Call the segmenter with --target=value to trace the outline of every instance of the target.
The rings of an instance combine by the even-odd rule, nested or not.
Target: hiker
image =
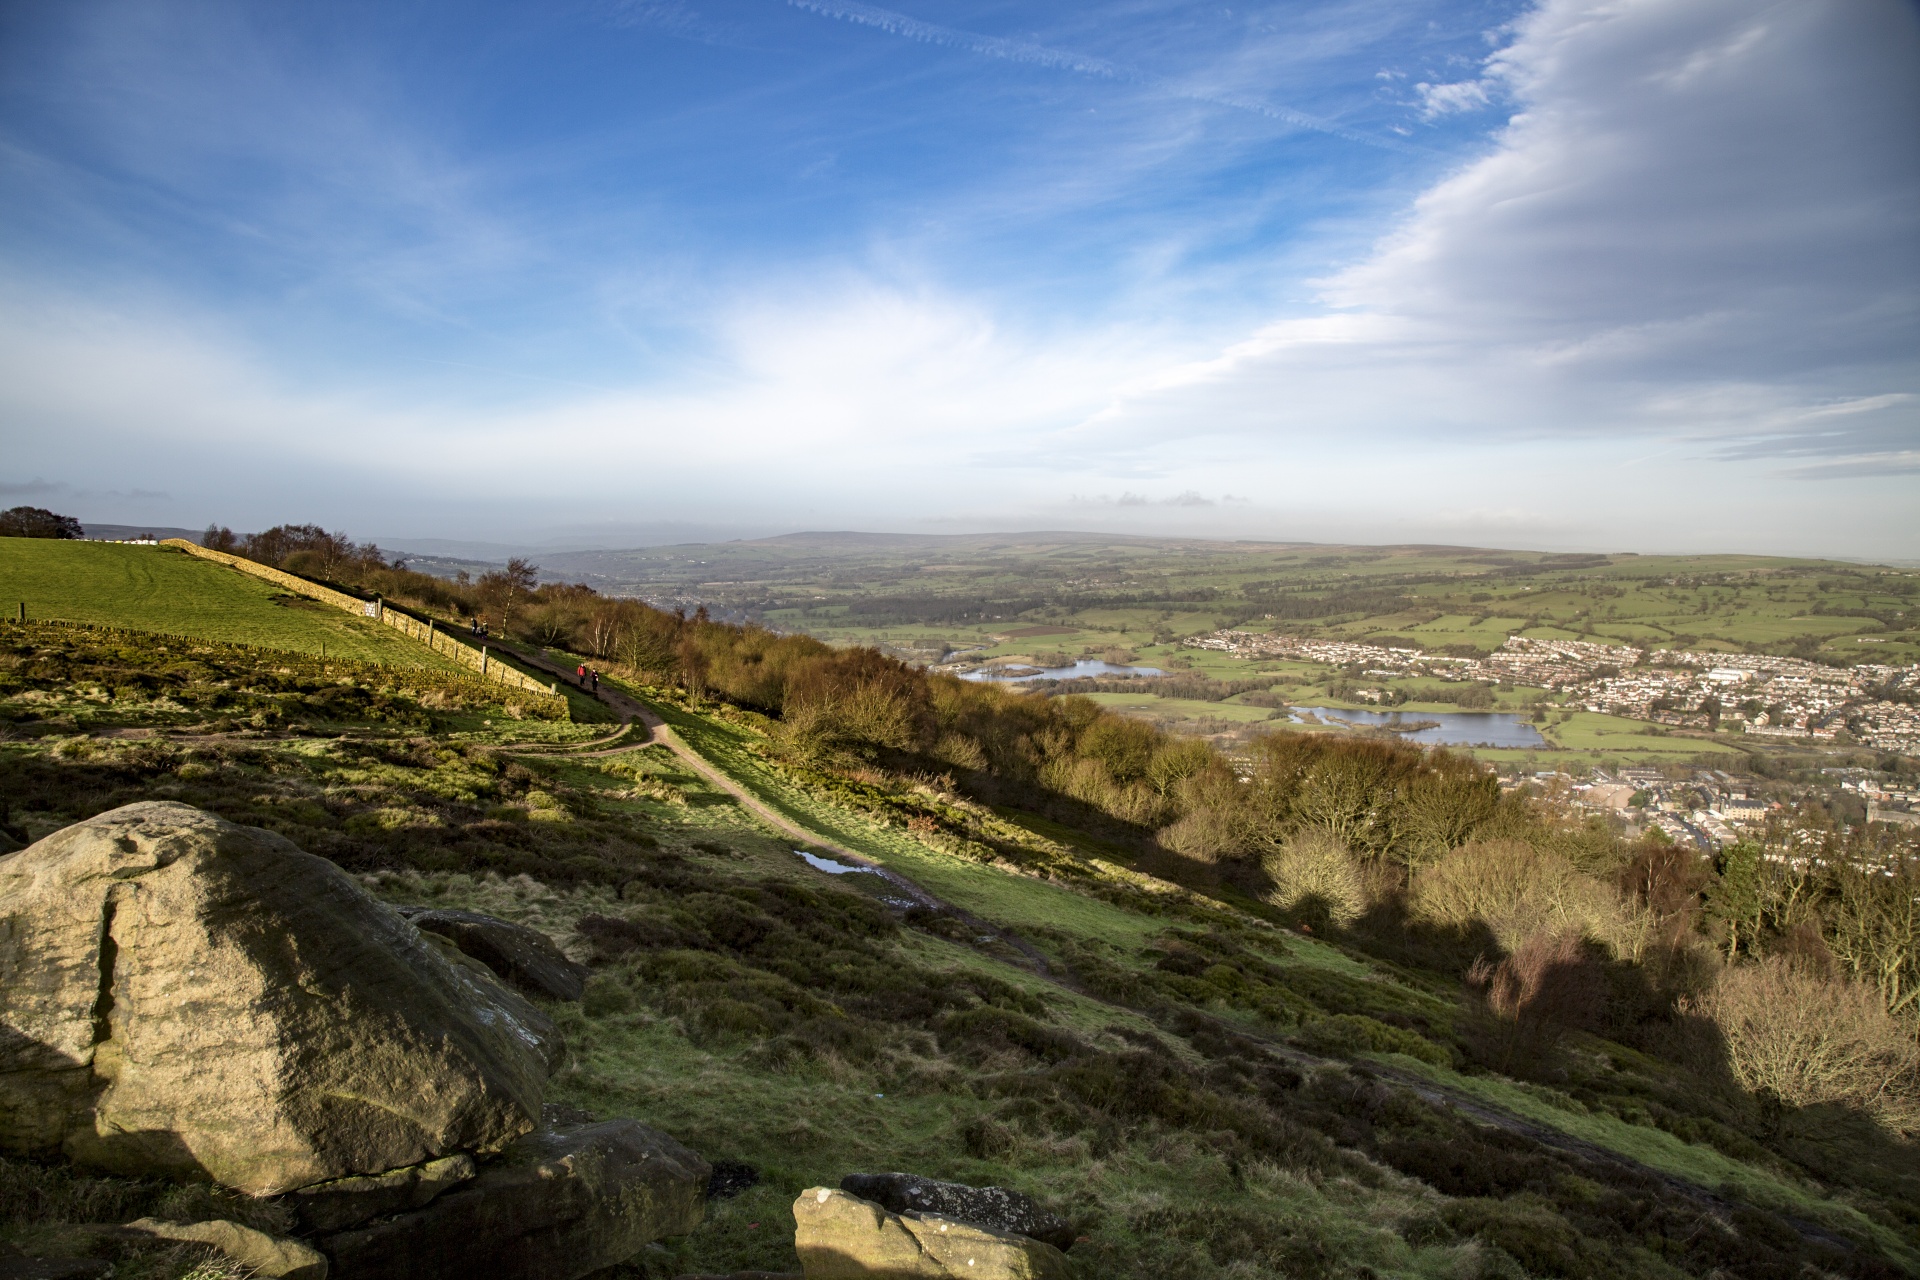
[[[592,682],[592,692],[597,696],[599,677],[597,670],[589,670],[589,674]]]
[[[587,683],[587,669],[582,663],[577,669],[577,675],[580,683],[584,688]]]

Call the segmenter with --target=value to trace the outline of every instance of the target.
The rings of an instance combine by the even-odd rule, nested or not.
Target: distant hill
[[[121,541],[149,536],[159,540],[170,538],[181,538],[198,544],[205,531],[157,525],[127,525],[83,522],[82,527],[87,540],[100,540]]]

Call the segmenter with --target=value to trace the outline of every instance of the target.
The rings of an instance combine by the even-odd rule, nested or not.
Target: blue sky
[[[187,525],[317,520],[361,535],[624,542],[801,529],[1085,528],[1236,536],[1650,549],[1744,549],[1920,559],[1920,23],[1911,0],[976,4],[745,0],[494,5],[154,3],[0,8],[0,496],[107,520]]]

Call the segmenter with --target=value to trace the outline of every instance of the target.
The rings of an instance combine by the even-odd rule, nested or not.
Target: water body
[[[792,851],[817,870],[834,875],[857,873],[878,874],[877,870],[871,867],[847,864],[831,858],[796,849]]]
[[[1067,667],[1046,668],[1019,675],[997,675],[994,668],[984,668],[962,674],[961,678],[972,681],[985,681],[1015,683],[1039,680],[1065,680],[1096,677],[1127,677],[1158,676],[1166,674],[1163,670],[1149,667],[1133,667],[1111,664],[1102,660],[1082,659]]]
[[[1306,723],[1301,713],[1311,713],[1323,721],[1360,727],[1391,727],[1394,722],[1439,722],[1438,726],[1399,734],[1406,741],[1437,745],[1464,745],[1498,747],[1534,747],[1548,745],[1536,728],[1515,712],[1432,712],[1400,713],[1307,707],[1292,707],[1290,719],[1295,723]]]

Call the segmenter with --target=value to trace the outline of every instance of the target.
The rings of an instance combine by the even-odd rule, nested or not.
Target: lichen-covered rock
[[[201,1174],[251,1194],[272,1194],[329,1179],[382,1172],[463,1151],[496,1152],[533,1128],[557,1034],[536,1009],[489,978],[456,965],[330,862],[303,852],[281,837],[172,802],[131,804],[58,832],[0,861],[0,1151],[66,1154],[79,1163],[123,1173]]]
[[[704,1215],[704,1190],[711,1171],[704,1160],[668,1136],[630,1119],[590,1124],[549,1126],[516,1142],[468,1183],[441,1195],[426,1207],[353,1230],[320,1237],[316,1243],[332,1258],[334,1280],[569,1280],[626,1260],[655,1239],[690,1232]]]
[[[525,993],[554,1000],[573,1001],[581,998],[588,969],[569,959],[547,935],[528,927],[475,912],[439,908],[401,907],[396,909],[419,929],[450,939],[462,952],[483,964],[503,981]]]
[[[1066,1254],[1030,1237],[957,1222],[934,1215],[898,1214],[841,1190],[819,1187],[803,1191],[792,1207],[796,1221],[795,1246],[807,1280],[960,1280],[1065,1280],[1069,1273]]]
[[[930,1214],[976,1226],[1032,1237],[1067,1251],[1076,1238],[1074,1228],[1063,1219],[1041,1208],[1026,1194],[1000,1187],[976,1187],[902,1173],[848,1175],[841,1183],[841,1190],[878,1204],[892,1212]]]

